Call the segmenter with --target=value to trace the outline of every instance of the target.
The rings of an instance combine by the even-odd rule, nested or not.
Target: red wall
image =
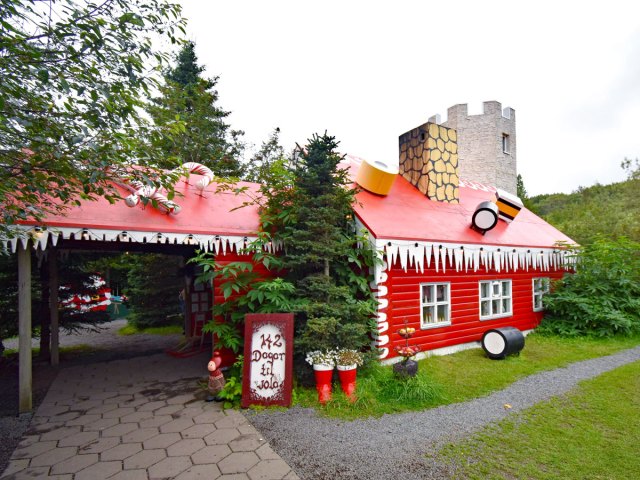
[[[221,253],[216,256],[216,261],[218,265],[223,266],[233,262],[241,261],[242,262],[251,262],[251,255],[240,255],[235,252],[228,251],[224,254]],[[213,292],[213,300],[214,304],[225,303],[225,298],[220,285],[225,282],[219,278],[214,279]],[[220,352],[223,360],[222,366],[230,366],[235,362],[236,354],[229,350],[224,349]],[[268,270],[262,265],[254,265],[253,272],[257,274],[259,278],[268,278],[274,274]],[[233,298],[238,295],[234,293],[229,298]],[[241,328],[241,335],[244,335],[244,329]],[[242,353],[240,350],[238,354]],[[211,319],[211,313],[209,317]]]
[[[387,271],[388,279],[384,284],[388,289],[389,306],[386,310],[390,338],[388,359],[396,356],[394,347],[405,345],[405,341],[396,331],[403,327],[405,318],[408,326],[417,329],[414,335],[409,341],[409,345],[419,345],[422,351],[431,350],[481,340],[482,334],[488,329],[506,326],[513,326],[521,330],[527,330],[536,327],[542,318],[542,312],[533,312],[533,293],[532,278],[547,277],[553,280],[561,278],[566,271],[552,269],[548,271],[532,270],[502,271],[498,273],[492,268],[489,272],[483,267],[474,272],[473,270],[456,272],[455,268],[448,267],[445,272],[434,270],[435,261],[432,257],[431,268],[425,268],[424,273],[416,273],[415,268],[409,266],[406,273],[400,266],[399,260]],[[420,283],[450,282],[451,308],[451,326],[420,328]],[[479,316],[479,281],[499,279],[512,280],[512,316],[480,321]]]

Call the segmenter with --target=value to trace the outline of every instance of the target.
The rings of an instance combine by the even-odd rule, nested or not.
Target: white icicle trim
[[[520,269],[528,271],[529,268],[545,271],[557,268],[571,269],[575,263],[575,259],[571,252],[560,248],[520,247],[513,247],[501,245],[454,244],[442,242],[432,242],[400,240],[371,239],[375,244],[375,248],[386,253],[389,268],[398,261],[402,270],[407,271],[412,264],[416,271],[424,272],[424,264],[430,269],[432,253],[436,272],[446,272],[446,268],[454,268],[457,272],[470,270],[477,271],[481,268],[494,269],[499,272],[514,272]]]

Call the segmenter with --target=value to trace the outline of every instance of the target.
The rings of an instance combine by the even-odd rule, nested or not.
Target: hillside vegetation
[[[592,243],[597,235],[605,236],[614,239],[625,236],[636,242],[640,242],[640,178],[632,178],[627,181],[605,185],[596,185],[585,188],[581,187],[576,191],[570,194],[549,194],[535,196],[527,199],[527,207],[536,213],[577,242],[583,245]]]

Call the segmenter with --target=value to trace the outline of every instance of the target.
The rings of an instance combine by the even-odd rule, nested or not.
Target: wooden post
[[[50,327],[51,331],[50,336],[51,345],[50,352],[50,362],[52,366],[58,366],[59,362],[59,322],[58,301],[59,283],[57,257],[57,250],[51,249],[49,253],[48,265],[49,269],[49,287],[50,291],[49,296]]]
[[[187,339],[196,333],[193,331],[191,317],[192,319],[192,311],[191,288],[191,284],[192,280],[190,276],[185,276],[185,285],[184,290],[185,294],[184,305],[185,327],[185,335]]]
[[[31,338],[32,328],[31,305],[31,260],[30,241],[24,248],[20,243],[17,250],[18,260],[18,298],[19,320],[19,413],[31,412],[32,408],[32,351]]]

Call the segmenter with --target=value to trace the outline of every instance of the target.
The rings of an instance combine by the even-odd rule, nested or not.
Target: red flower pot
[[[357,365],[351,365],[347,366],[339,365],[337,367],[341,385],[342,390],[351,401],[355,400],[356,378],[357,369]]]
[[[332,383],[331,385],[333,370],[333,366],[318,364],[313,366],[319,403],[324,404],[331,400]]]

